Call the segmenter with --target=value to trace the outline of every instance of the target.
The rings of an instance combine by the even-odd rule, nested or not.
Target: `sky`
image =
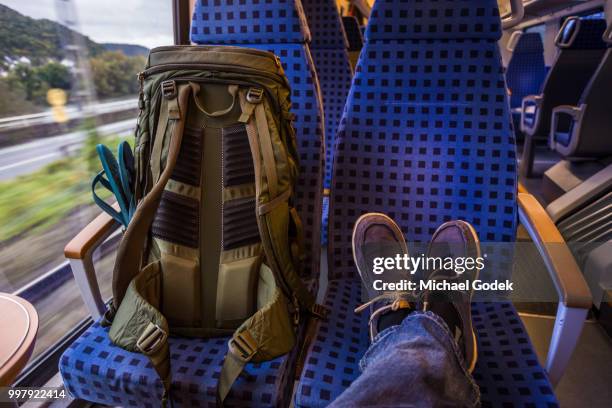
[[[107,42],[136,44],[145,46],[149,48],[162,45],[171,45],[173,41],[171,0],[71,0],[75,5],[81,28],[79,31],[88,36],[96,42]],[[58,21],[56,10],[56,3],[63,0],[0,0],[0,4],[5,5],[23,14],[33,18],[45,18]]]

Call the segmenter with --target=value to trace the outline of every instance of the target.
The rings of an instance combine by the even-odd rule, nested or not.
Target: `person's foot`
[[[430,311],[441,317],[446,323],[464,355],[468,371],[472,372],[476,364],[477,354],[476,336],[473,330],[471,313],[472,283],[478,276],[478,269],[476,268],[459,273],[455,270],[448,270],[443,268],[430,272],[426,279],[440,281],[444,280],[448,282],[459,283],[469,281],[470,289],[463,291],[440,292],[426,291],[422,292],[422,310]],[[463,221],[451,221],[440,226],[434,234],[428,248],[427,258],[431,259],[435,257],[456,259],[461,258],[480,258],[480,246],[477,234],[473,227],[468,223]]]
[[[413,310],[410,300],[409,292],[396,291],[392,292],[379,292],[374,289],[374,281],[382,279],[387,282],[392,281],[393,276],[401,275],[405,278],[410,277],[403,271],[385,271],[384,275],[374,272],[374,263],[376,258],[394,258],[398,255],[402,257],[408,254],[407,246],[401,230],[393,220],[384,214],[376,213],[371,213],[361,216],[356,222],[353,230],[352,241],[353,257],[363,284],[367,292],[369,301],[355,310],[358,314],[368,307],[372,308],[369,325],[370,329],[370,339],[373,340],[379,332],[394,325],[399,325],[406,316]]]

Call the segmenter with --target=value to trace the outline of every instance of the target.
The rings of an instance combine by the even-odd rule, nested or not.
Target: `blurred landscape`
[[[138,45],[111,43],[98,43],[59,23],[46,19],[32,19],[0,3],[0,292],[14,293],[47,276],[50,271],[66,268],[63,247],[101,211],[93,203],[90,180],[101,169],[94,146],[102,142],[114,150],[123,139],[131,142],[136,119],[139,85],[136,75],[144,66],[148,49]],[[60,281],[51,293],[44,293],[31,300],[39,312],[41,324],[35,355],[48,348],[88,314],[71,275],[62,274]],[[98,260],[102,291],[106,300],[110,295],[110,278],[113,256],[105,256]],[[85,68],[91,91],[85,98],[83,85],[78,81]],[[74,44],[80,44],[79,57],[84,57],[85,63],[76,61]],[[99,192],[103,197],[110,198],[110,194]]]

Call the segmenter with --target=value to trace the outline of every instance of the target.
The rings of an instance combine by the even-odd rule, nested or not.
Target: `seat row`
[[[566,19],[556,38],[557,55],[540,88],[536,89],[538,80],[545,71],[540,36],[534,33],[521,36],[514,51],[514,55],[508,66],[507,78],[512,97],[512,106],[516,111],[518,126],[525,138],[520,171],[524,177],[534,177],[534,165],[535,151],[538,141],[543,141],[563,158],[573,161],[604,158],[612,155],[612,141],[607,135],[612,131],[612,118],[607,112],[607,97],[612,82],[611,55],[609,51],[612,41],[604,19],[585,19],[578,17],[571,17]]]

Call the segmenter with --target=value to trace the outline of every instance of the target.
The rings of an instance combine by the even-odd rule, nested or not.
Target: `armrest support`
[[[579,107],[567,105],[562,105],[554,108],[552,112],[550,135],[549,136],[549,144],[551,148],[566,156],[570,156],[574,151],[578,141],[574,134],[574,130],[580,128],[579,124],[582,119],[583,110],[583,106]],[[561,139],[565,133],[563,142]]]
[[[66,246],[64,250],[65,257],[69,260],[74,277],[81,293],[82,298],[94,320],[98,320],[104,313],[105,309],[105,305],[101,295],[95,272],[93,261],[93,252],[114,232],[121,226],[113,218],[105,213],[98,216],[72,239]],[[112,206],[118,209],[117,202]]]
[[[543,100],[543,96],[539,95],[530,95],[523,98],[522,102],[521,113],[521,131],[527,135],[533,136],[535,132],[539,125],[540,115],[540,110]]]
[[[574,257],[557,228],[541,205],[531,194],[519,193],[518,196],[520,221],[526,229],[537,247],[552,278],[561,302],[568,307],[589,309],[592,305],[592,299],[590,291],[581,271],[576,262]]]
[[[585,319],[592,304],[592,296],[582,273],[559,231],[546,212],[539,203],[532,195],[519,192],[518,196],[520,221],[526,229],[539,251],[549,272],[559,296],[559,301],[555,323],[546,361],[546,368],[551,382],[555,387],[560,380],[568,364],[580,336]]]

